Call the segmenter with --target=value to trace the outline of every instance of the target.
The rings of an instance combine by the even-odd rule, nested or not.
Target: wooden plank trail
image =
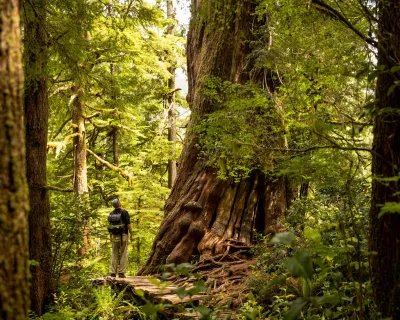
[[[173,292],[183,285],[178,286],[174,284],[170,284],[164,290],[150,281],[148,276],[128,276],[125,278],[114,278],[107,276],[103,278],[90,279],[95,285],[108,285],[129,286],[135,291],[139,290],[143,291],[145,298],[152,301],[154,303],[160,303],[168,305],[172,305],[172,308],[179,305],[189,304],[192,300],[193,305],[198,305],[204,303],[208,298],[212,298],[212,296],[208,294],[197,294],[191,297],[187,296],[182,299],[178,295]],[[200,313],[196,312],[175,312],[171,310],[174,318],[178,317],[184,319],[201,319]],[[229,311],[219,313],[218,319],[235,319],[235,316]],[[190,285],[185,287],[190,290],[191,286]]]
[[[173,284],[169,285],[164,289],[162,289],[156,285],[151,282],[148,277],[144,276],[128,276],[125,278],[114,278],[107,276],[108,277],[92,279],[95,284],[102,284],[127,285],[135,290],[141,290],[144,292],[144,296],[150,300],[159,303],[176,305],[189,303],[191,301],[196,304],[198,304],[200,300],[204,300],[209,297],[207,294],[198,294],[191,297],[187,296],[183,299],[173,292],[180,287]],[[190,290],[190,287],[185,288]]]

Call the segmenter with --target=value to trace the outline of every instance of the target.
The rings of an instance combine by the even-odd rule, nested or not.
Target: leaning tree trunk
[[[379,1],[379,42],[378,65],[385,66],[385,72],[381,72],[378,77],[376,94],[378,111],[374,123],[374,131],[372,173],[373,177],[380,178],[388,178],[399,177],[400,171],[400,86],[394,87],[396,81],[400,81],[399,65],[400,61],[400,31],[399,27],[400,15],[400,0],[395,0]],[[370,234],[370,250],[378,254],[371,256],[372,282],[376,301],[383,318],[400,319],[400,212],[386,214],[380,217],[381,205],[390,202],[400,202],[399,189],[399,181],[391,182],[374,179],[372,186],[372,200],[370,214],[371,229]]]
[[[156,273],[162,263],[180,263],[189,261],[192,254],[211,255],[225,252],[233,242],[246,246],[252,243],[256,231],[264,234],[276,231],[284,214],[286,207],[286,195],[284,178],[274,182],[259,172],[255,172],[248,178],[236,183],[231,180],[221,180],[217,178],[216,170],[205,166],[202,160],[198,158],[199,151],[196,146],[196,136],[191,130],[202,117],[212,112],[216,108],[202,92],[203,80],[208,76],[213,76],[236,83],[244,83],[248,78],[245,68],[245,57],[250,49],[251,30],[254,18],[251,14],[251,0],[234,0],[220,1],[194,0],[192,6],[192,18],[188,38],[187,52],[188,56],[188,74],[189,86],[188,101],[192,111],[192,115],[185,144],[180,158],[177,179],[165,207],[165,217],[153,243],[152,252],[146,264],[139,273],[144,274]]]
[[[29,276],[28,223],[27,219],[29,206],[28,191],[26,178],[25,155],[25,128],[23,122],[23,84],[20,27],[20,4],[18,0],[0,0],[0,72],[1,76],[0,83],[0,226],[0,319],[9,320],[24,320],[28,318],[29,302]]]
[[[24,4],[24,44],[25,97],[26,150],[27,174],[29,189],[30,210],[29,219],[29,247],[30,259],[39,262],[31,266],[31,308],[38,316],[42,315],[45,301],[50,294],[52,279],[51,267],[50,222],[50,208],[48,194],[46,187],[46,169],[47,147],[48,121],[47,63],[47,37],[44,25],[46,18],[45,8],[48,0],[35,0]]]

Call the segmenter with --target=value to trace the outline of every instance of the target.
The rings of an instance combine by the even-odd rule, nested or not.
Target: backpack
[[[109,224],[108,227],[108,231],[115,235],[122,235],[125,227],[125,223],[122,220],[122,210],[119,210],[118,212],[114,210],[114,211],[109,214],[108,219]]]

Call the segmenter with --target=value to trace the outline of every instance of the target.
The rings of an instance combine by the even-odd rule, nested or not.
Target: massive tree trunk
[[[44,25],[46,19],[45,8],[48,0],[36,0],[24,4],[24,44],[25,97],[26,150],[27,174],[29,189],[30,210],[29,219],[29,247],[30,259],[39,262],[31,266],[31,309],[39,316],[43,314],[44,303],[50,294],[52,277],[51,270],[50,219],[50,208],[48,194],[46,187],[46,171],[48,120],[47,64],[47,37]]]
[[[390,89],[400,78],[400,73],[398,69],[400,56],[400,31],[399,27],[400,15],[400,0],[387,0],[379,2],[379,42],[378,65],[385,66],[385,72],[381,72],[378,77],[376,94],[377,100],[377,115],[374,122],[374,131],[372,173],[373,177],[381,178],[398,177],[400,172],[400,86]],[[370,215],[371,224],[370,239],[370,250],[378,253],[371,256],[372,283],[375,294],[376,301],[383,318],[391,317],[396,320],[400,318],[400,213],[388,213],[379,218],[381,206],[387,202],[400,202],[399,189],[399,181],[389,183],[374,179],[372,186],[372,199]]]
[[[168,187],[172,188],[177,176],[177,171],[176,160],[173,159],[176,155],[175,149],[176,145],[177,132],[176,123],[176,114],[175,91],[174,93],[175,87],[176,69],[173,64],[168,70],[170,74],[170,78],[168,81],[168,86],[170,93],[167,99],[168,105],[168,141],[170,141],[172,145],[172,150],[171,155],[172,159],[168,161]],[[167,35],[173,35],[175,28],[175,24],[174,7],[173,0],[167,0],[167,18],[170,19],[170,23],[167,29]],[[173,60],[172,64],[176,63]]]
[[[0,71],[1,75],[0,84],[0,227],[0,318],[6,320],[24,320],[28,318],[29,302],[29,276],[28,223],[27,218],[29,206],[25,161],[25,129],[23,121],[23,84],[20,27],[20,4],[18,0],[0,0]]]
[[[232,244],[239,242],[243,245],[251,245],[256,231],[264,234],[277,231],[286,208],[285,179],[272,180],[259,172],[255,172],[248,178],[236,183],[232,179],[224,180],[218,179],[216,170],[208,167],[198,157],[199,151],[195,134],[191,129],[207,114],[213,112],[217,106],[213,105],[208,97],[202,93],[203,81],[207,76],[213,76],[236,83],[243,83],[249,78],[245,68],[245,57],[250,49],[251,29],[255,18],[251,13],[251,0],[234,0],[220,1],[194,0],[192,6],[192,18],[188,38],[187,52],[188,56],[188,74],[189,86],[188,101],[192,111],[192,115],[185,144],[180,158],[177,179],[165,207],[165,217],[153,243],[152,252],[146,264],[139,273],[150,274],[158,271],[159,266],[166,262],[171,263],[188,262],[193,254],[209,255],[226,252]]]

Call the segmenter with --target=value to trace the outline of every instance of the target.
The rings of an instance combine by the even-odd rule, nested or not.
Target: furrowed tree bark
[[[175,150],[177,137],[176,118],[177,117],[176,113],[175,92],[174,93],[175,87],[176,69],[173,64],[168,70],[171,75],[168,81],[168,87],[170,92],[173,92],[167,97],[168,107],[168,141],[170,141],[172,145],[172,149],[171,154],[172,159],[168,161],[168,187],[172,188],[177,176],[177,165],[176,160],[172,160],[177,155]],[[167,29],[167,35],[173,35],[175,28],[175,22],[174,5],[173,0],[167,0],[167,18],[170,19],[170,23]]]
[[[6,320],[27,320],[30,301],[29,296],[29,275],[28,218],[29,202],[26,175],[25,142],[25,127],[23,121],[23,86],[20,23],[20,2],[16,0],[0,0],[0,111],[0,231],[0,318]]]
[[[391,68],[400,66],[400,31],[399,27],[400,15],[400,0],[395,0],[378,1],[379,6],[378,65],[385,67],[385,72],[381,72],[378,77],[376,90],[377,106],[377,115],[374,120],[374,126],[373,130],[374,136],[372,158],[372,176],[379,178],[395,177],[399,175],[400,161],[400,86],[392,87],[400,78],[400,71]],[[378,253],[371,256],[372,284],[375,295],[376,302],[383,318],[400,319],[400,314],[400,213],[388,213],[379,218],[381,206],[387,202],[400,202],[399,191],[399,181],[387,183],[374,179],[372,185],[370,220],[371,225],[370,236],[370,250]]]
[[[45,9],[47,4],[47,0],[36,0],[24,4],[24,61],[25,83],[25,110],[27,178],[29,189],[30,212],[29,217],[29,247],[30,259],[38,263],[31,266],[31,310],[40,316],[43,314],[45,301],[49,298],[52,282],[51,262],[52,258],[50,237],[50,207],[47,186],[46,163],[47,153],[48,113],[47,68],[48,55],[47,50],[47,36],[44,26],[46,19]]]
[[[199,153],[195,134],[192,130],[203,117],[216,109],[209,98],[203,94],[203,80],[208,76],[213,76],[236,83],[245,83],[249,78],[245,63],[246,54],[250,52],[251,29],[254,18],[251,14],[251,0],[210,1],[204,0],[194,0],[192,4],[192,18],[188,36],[187,55],[188,77],[189,85],[188,100],[192,114],[185,143],[179,162],[179,168],[176,181],[169,198],[166,203],[164,219],[154,241],[151,254],[145,266],[140,270],[139,274],[155,274],[163,263],[180,263],[190,261],[192,255],[198,253],[204,256],[226,252],[230,241],[239,242],[245,246],[251,245],[256,231],[264,234],[276,232],[280,227],[286,207],[285,179],[272,180],[260,172],[253,172],[250,177],[235,183],[232,179],[224,180],[217,179],[216,170],[206,166],[202,160],[198,158]]]

